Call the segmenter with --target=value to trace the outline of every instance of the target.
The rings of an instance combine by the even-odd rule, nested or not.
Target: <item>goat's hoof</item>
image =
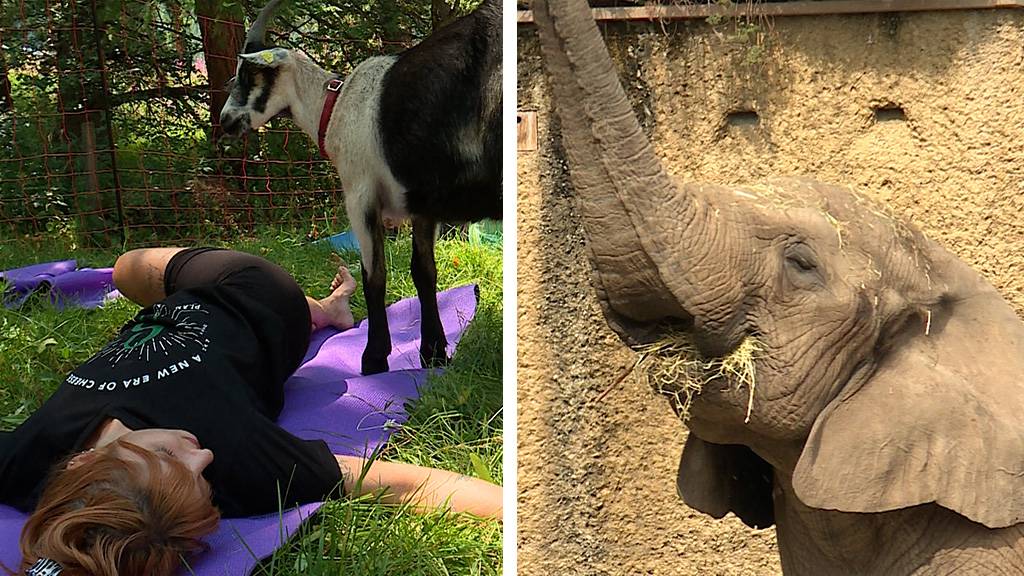
[[[443,347],[440,352],[425,350],[421,350],[421,362],[424,367],[433,368],[449,366],[450,359],[445,355]]]
[[[446,367],[450,364],[451,360],[446,356],[441,356],[439,357],[431,358],[425,363],[431,368],[435,368]]]
[[[389,369],[387,358],[371,358],[364,355],[362,359],[362,375],[369,375],[387,372]]]

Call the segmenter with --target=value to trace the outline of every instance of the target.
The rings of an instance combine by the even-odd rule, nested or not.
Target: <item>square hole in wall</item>
[[[750,110],[735,110],[727,113],[725,120],[725,125],[733,127],[757,127],[761,121],[759,115],[756,111]]]
[[[907,117],[904,110],[901,106],[894,104],[886,104],[873,107],[873,111],[876,122],[906,121]]]

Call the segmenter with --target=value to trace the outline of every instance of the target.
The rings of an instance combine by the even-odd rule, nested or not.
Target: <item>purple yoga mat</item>
[[[94,308],[109,300],[121,296],[114,287],[112,277],[113,268],[93,269],[88,268],[77,270],[76,260],[66,260],[28,266],[0,272],[0,280],[6,281],[7,287],[3,295],[3,304],[9,307],[20,306],[35,291],[45,284],[49,286],[51,302],[60,309],[66,306],[75,306],[87,308]]]
[[[389,360],[391,372],[364,377],[359,375],[360,358],[366,342],[367,326],[365,320],[349,331],[322,330],[315,333],[303,364],[285,384],[285,405],[278,422],[286,429],[305,439],[324,439],[336,454],[367,455],[386,441],[394,430],[407,419],[405,403],[419,396],[419,388],[426,380],[429,371],[421,368],[418,354],[420,322],[419,303],[414,297],[397,302],[387,309],[393,347]],[[180,573],[201,576],[235,576],[248,574],[260,559],[265,558],[286,541],[299,525],[318,510],[320,502],[266,516],[222,520],[217,531],[206,539],[212,549],[192,560],[190,569],[182,569]],[[438,294],[438,306],[451,353],[475,314],[477,299],[476,286],[462,286]],[[19,564],[18,537],[26,516],[12,508],[0,505],[0,562],[15,570]]]

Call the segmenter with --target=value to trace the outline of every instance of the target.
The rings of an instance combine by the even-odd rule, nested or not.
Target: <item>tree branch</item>
[[[128,92],[111,95],[106,104],[101,106],[92,101],[86,103],[85,110],[110,109],[128,103],[151,100],[157,98],[167,98],[178,99],[190,96],[196,93],[202,93],[209,89],[209,85],[189,85],[185,86],[161,87]]]

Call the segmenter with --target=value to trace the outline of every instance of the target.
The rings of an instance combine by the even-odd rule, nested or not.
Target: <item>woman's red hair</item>
[[[46,485],[37,507],[24,526],[20,540],[24,571],[42,556],[62,564],[62,576],[171,576],[187,557],[207,547],[200,539],[215,530],[220,514],[212,504],[208,491],[198,499],[196,479],[180,461],[163,458],[145,449],[126,442],[116,442],[110,449],[99,451],[87,461],[68,469],[66,461],[57,466]],[[130,459],[116,455],[124,449],[139,457]]]

